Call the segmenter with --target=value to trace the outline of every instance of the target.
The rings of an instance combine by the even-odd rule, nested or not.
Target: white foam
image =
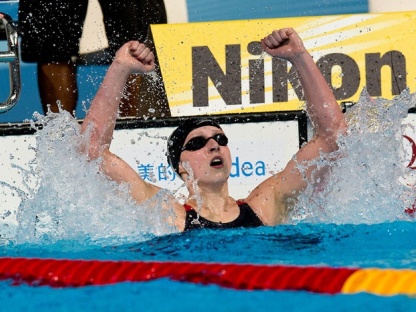
[[[416,197],[414,186],[410,185],[405,186],[402,182],[402,177],[414,173],[405,166],[405,155],[403,145],[403,128],[402,121],[407,115],[409,108],[415,105],[415,94],[411,94],[406,90],[401,95],[390,101],[383,99],[371,99],[368,94],[364,89],[358,103],[348,110],[346,117],[349,125],[348,133],[340,139],[340,149],[331,155],[327,155],[316,161],[317,166],[321,169],[331,167],[328,181],[323,185],[317,186],[321,181],[310,181],[307,190],[301,195],[300,200],[292,214],[292,221],[336,223],[378,223],[397,220],[409,219],[408,215],[404,213],[405,208],[411,207]],[[337,159],[328,163],[328,158]]]

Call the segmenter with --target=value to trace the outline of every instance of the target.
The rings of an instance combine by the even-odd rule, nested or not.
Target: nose
[[[210,152],[219,150],[219,146],[220,147],[218,143],[212,138],[210,138],[207,143],[206,145],[208,149]]]

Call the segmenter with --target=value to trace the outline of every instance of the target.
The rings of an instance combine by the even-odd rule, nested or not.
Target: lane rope
[[[223,287],[242,290],[299,290],[325,294],[350,294],[365,292],[380,295],[416,295],[416,271],[411,270],[346,268],[306,266],[267,265],[179,262],[78,260],[26,258],[0,258],[0,280],[12,280],[14,284],[27,283],[35,286],[47,285],[53,287],[79,287],[91,285],[107,285],[124,282],[142,282],[165,278],[173,280],[201,284],[215,284]]]

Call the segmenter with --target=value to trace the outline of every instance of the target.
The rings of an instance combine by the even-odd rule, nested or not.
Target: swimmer
[[[298,151],[282,171],[268,178],[258,186],[244,200],[236,200],[229,195],[228,182],[231,170],[231,157],[228,145],[228,138],[219,124],[208,118],[191,119],[179,126],[168,139],[168,162],[185,183],[190,195],[184,205],[174,201],[172,209],[175,216],[172,222],[179,232],[202,227],[211,228],[248,227],[265,225],[272,226],[286,222],[290,211],[297,197],[306,187],[305,177],[310,177],[316,166],[310,165],[301,173],[297,167],[298,163],[307,163],[323,153],[329,153],[338,149],[337,139],[347,128],[343,114],[333,94],[296,31],[290,28],[273,31],[261,41],[264,51],[275,57],[290,61],[296,70],[305,95],[307,112],[312,122],[315,132],[314,137]],[[154,70],[154,55],[144,44],[131,41],[122,46],[117,53],[91,105],[82,127],[83,133],[88,133],[90,142],[85,152],[90,159],[102,158],[101,170],[110,179],[120,183],[128,183],[131,197],[139,204],[157,195],[161,188],[143,180],[136,171],[109,150],[124,84],[131,73],[146,73]]]

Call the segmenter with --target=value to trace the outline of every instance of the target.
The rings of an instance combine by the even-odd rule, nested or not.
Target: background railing
[[[0,103],[0,113],[3,113],[11,109],[18,101],[20,96],[21,88],[20,70],[19,59],[18,39],[18,35],[17,30],[10,16],[3,14],[5,15],[0,15],[0,19],[4,27],[5,33],[6,34],[8,50],[6,51],[0,51],[0,62],[9,62],[10,93],[6,101]]]

